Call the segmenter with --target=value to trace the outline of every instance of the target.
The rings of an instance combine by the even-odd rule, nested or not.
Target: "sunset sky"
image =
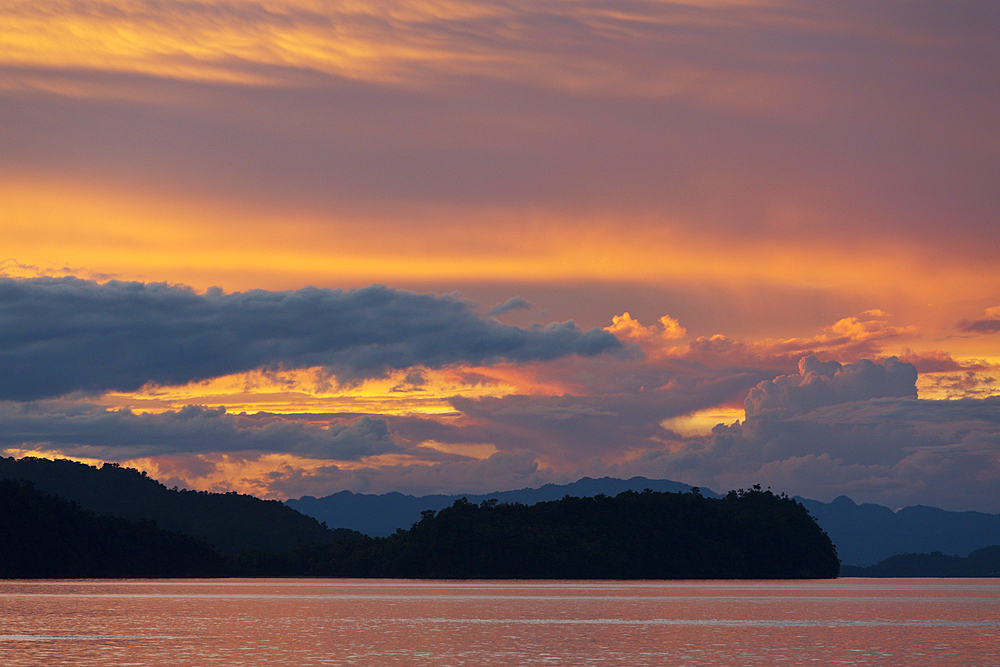
[[[802,1],[798,0],[381,0],[7,0],[0,9],[0,447],[6,454],[121,462],[181,487],[285,498],[338,492],[480,493],[604,476],[665,478],[724,491],[754,484],[825,501],[845,493],[858,502],[1000,512],[1000,4],[993,0]]]

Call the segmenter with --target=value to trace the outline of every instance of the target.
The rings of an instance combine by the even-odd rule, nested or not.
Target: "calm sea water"
[[[842,579],[833,581],[779,582],[467,582],[360,580],[261,580],[0,581],[0,666],[15,667],[26,665],[223,665],[227,666],[394,665],[445,667],[451,665],[601,665],[642,666],[852,665],[1000,667],[1000,580],[915,580]]]

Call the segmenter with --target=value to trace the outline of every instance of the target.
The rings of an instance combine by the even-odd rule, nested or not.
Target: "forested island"
[[[836,578],[840,565],[833,543],[799,502],[756,486],[717,498],[704,497],[696,489],[687,493],[626,491],[615,496],[571,497],[528,505],[487,500],[477,504],[461,499],[439,511],[427,510],[411,528],[386,537],[370,537],[353,531],[333,530],[278,503],[248,496],[172,490],[134,470],[108,465],[98,468],[65,461],[0,459],[0,513],[0,577],[138,577],[273,576],[450,578],[657,579],[718,578]],[[22,482],[10,478],[15,469],[26,473]],[[52,490],[62,488],[72,498],[56,497]]]
[[[846,496],[841,496],[828,503],[796,496],[835,544],[843,568],[850,566],[868,567],[896,554],[929,554],[935,552],[965,556],[977,550],[1000,542],[1000,515],[969,511],[952,511],[926,506],[911,506],[894,509],[871,503],[858,504]],[[421,511],[445,509],[464,496],[436,494],[417,496],[394,492],[380,494],[358,493],[344,490],[322,497],[307,496],[286,500],[285,504],[328,525],[352,529],[371,536],[389,536],[401,528],[407,529],[421,519]],[[487,494],[465,496],[471,502],[477,503],[494,498],[500,501],[529,505],[566,497],[591,497],[601,494],[614,496],[626,490],[641,491],[648,488],[656,491],[689,492],[692,486],[668,480],[637,477],[626,479],[585,477],[566,484],[547,484],[537,488],[523,488]],[[702,486],[701,495],[718,498],[723,496]]]
[[[625,491],[616,496],[570,497],[529,506],[488,500],[476,505],[463,499],[438,512],[428,510],[412,528],[384,538],[365,537],[253,560],[254,554],[245,554],[240,568],[261,577],[300,574],[335,577],[376,577],[501,579],[693,579],[834,578],[841,567],[832,542],[802,506],[790,498],[757,488],[732,492],[720,499],[702,497],[697,491],[682,493]]]

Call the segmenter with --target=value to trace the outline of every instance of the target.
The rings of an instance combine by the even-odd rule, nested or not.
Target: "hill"
[[[1000,515],[975,512],[956,512],[923,506],[906,507],[894,512],[891,508],[873,504],[857,504],[845,496],[841,496],[830,503],[799,499],[833,540],[843,563],[858,566],[869,566],[897,554],[940,552],[965,556],[976,550],[996,543],[1000,535]]]
[[[856,504],[844,495],[829,503],[797,497],[833,541],[843,564],[868,566],[895,554],[938,551],[964,556],[977,549],[996,543],[1000,530],[1000,515],[977,512],[955,512],[920,506],[904,508],[898,511],[875,504]],[[343,492],[320,498],[308,496],[285,503],[332,526],[344,526],[371,536],[387,536],[420,520],[421,512],[428,509],[441,510],[463,497],[474,503],[494,498],[501,502],[528,504],[559,499],[565,496],[593,497],[599,494],[614,495],[626,490],[641,491],[648,488],[655,491],[682,492],[693,488],[682,483],[636,477],[626,480],[605,477],[599,479],[585,478],[570,484],[477,495],[438,495],[416,496],[393,493],[378,495]],[[703,487],[700,494],[710,497],[719,497]]]
[[[696,493],[623,492],[615,496],[571,497],[529,505],[488,500],[476,505],[462,498],[440,511],[426,510],[419,522],[388,537],[364,539],[304,549],[256,563],[256,574],[273,575],[295,572],[315,576],[433,578],[659,579],[720,578],[836,578],[840,566],[834,545],[801,504],[757,487],[749,491],[735,491],[722,498],[708,498]]]
[[[853,577],[964,577],[978,578],[987,577],[1000,577],[1000,545],[993,545],[974,551],[966,557],[944,555],[940,552],[924,553],[912,553],[896,555],[864,568],[848,566],[843,568],[842,575]]]
[[[564,485],[548,484],[536,489],[530,488],[486,494],[468,494],[416,496],[393,492],[379,495],[354,493],[345,491],[319,498],[310,496],[286,500],[287,505],[330,526],[345,527],[374,537],[391,535],[400,529],[407,529],[420,519],[425,510],[439,511],[464,498],[469,502],[477,504],[487,500],[528,505],[561,499],[566,496],[579,497],[593,497],[600,494],[614,496],[624,491],[642,491],[646,489],[663,492],[685,492],[691,490],[692,486],[667,480],[652,480],[640,476],[625,480],[606,477],[598,479],[585,477],[576,482]],[[718,497],[712,491],[702,490],[703,496]]]
[[[134,523],[112,516],[97,516],[64,499],[40,492],[28,482],[0,479],[0,578],[71,578],[178,577],[218,576],[227,573],[226,560],[209,545],[184,535],[161,530],[150,522]]]
[[[32,458],[17,459],[0,457],[0,479],[29,480],[36,489],[77,503],[82,508],[100,515],[107,514],[134,522],[153,522],[158,528],[187,535],[208,543],[224,553],[235,554],[249,549],[285,551],[305,545],[327,543],[339,535],[348,536],[352,531],[331,531],[314,518],[309,517],[278,501],[265,501],[252,496],[233,493],[223,494],[170,489],[141,472],[109,463],[98,468],[73,461]]]

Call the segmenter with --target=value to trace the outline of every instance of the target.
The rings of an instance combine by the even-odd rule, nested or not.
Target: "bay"
[[[656,665],[721,667],[755,665],[847,665],[1000,667],[1000,579],[853,579],[815,581],[442,581],[277,579],[237,580],[164,580],[0,581],[0,662],[4,667],[72,665],[224,665],[228,666],[401,665],[442,667],[464,665]]]

